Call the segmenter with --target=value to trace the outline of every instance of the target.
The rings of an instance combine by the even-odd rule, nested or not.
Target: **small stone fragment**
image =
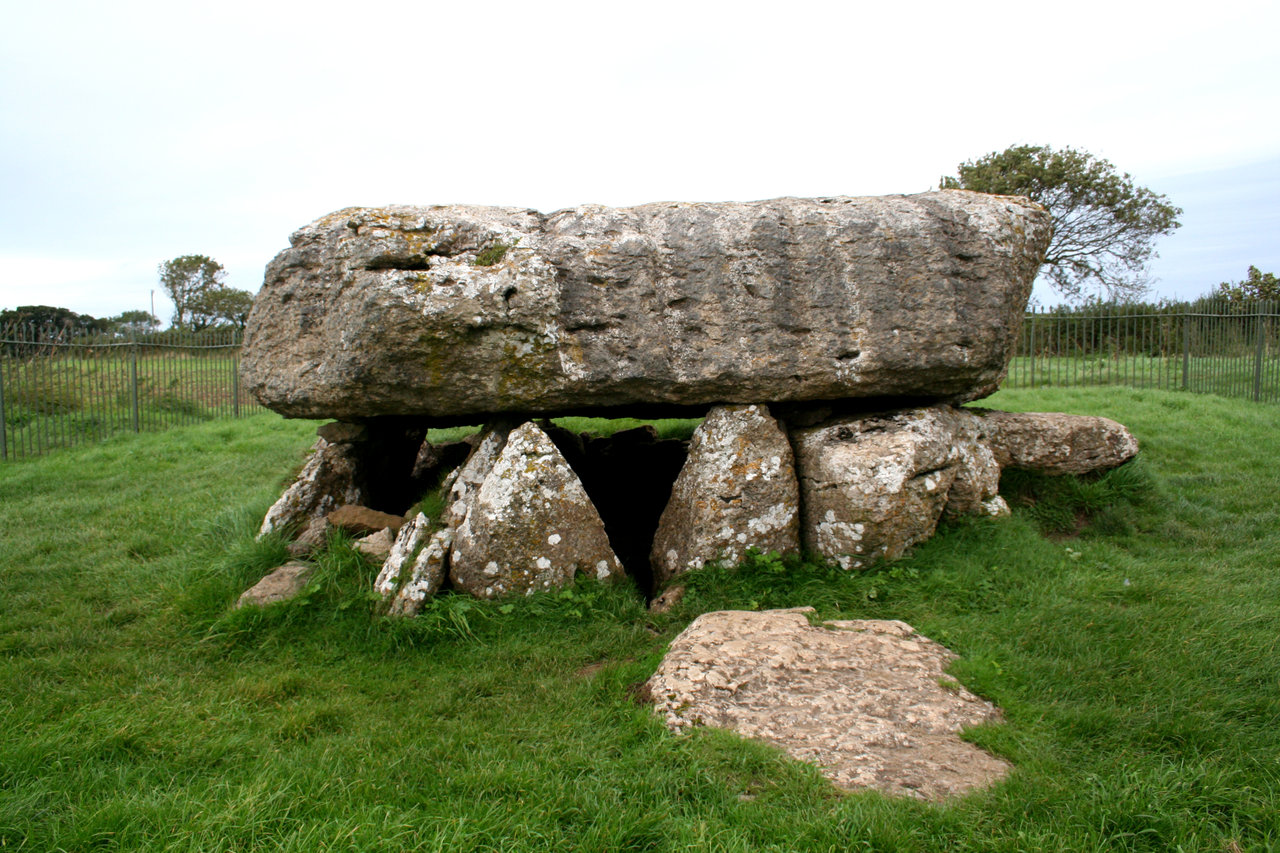
[[[391,528],[387,527],[379,531],[367,535],[355,541],[352,545],[358,550],[377,561],[384,561],[389,554],[394,543],[395,535]]]
[[[393,534],[398,532],[404,521],[403,517],[378,511],[360,505],[345,505],[328,514],[327,518],[330,524],[353,535],[359,535],[377,532],[385,528],[390,528]]]
[[[450,579],[455,587],[483,599],[564,587],[580,571],[601,579],[624,577],[623,567],[611,549],[602,521],[578,479],[550,438],[531,421],[511,432],[504,447],[457,528],[450,557]]]
[[[714,407],[693,434],[687,458],[677,478],[655,535],[650,559],[656,583],[662,585],[676,575],[716,560],[739,563],[751,547],[764,553],[790,554],[799,551],[799,496],[792,450],[786,435],[764,405]]]
[[[242,594],[235,605],[236,609],[248,606],[263,606],[292,599],[303,591],[314,570],[313,566],[297,561],[287,563],[271,572]]]
[[[292,557],[299,558],[305,558],[320,548],[324,546],[329,530],[333,528],[325,517],[318,517],[311,521],[295,541],[288,544],[287,549]]]
[[[430,530],[430,521],[424,513],[418,513],[415,517],[402,526],[375,581],[375,591],[385,600],[391,598],[400,587],[402,571],[406,565],[411,563],[429,536]]]
[[[454,533],[453,529],[446,527],[434,532],[426,544],[417,554],[406,578],[392,600],[388,611],[389,615],[402,616],[415,616],[420,612],[426,599],[436,594],[442,586],[446,575],[446,562],[452,543]]]
[[[682,585],[676,585],[665,590],[651,601],[648,607],[649,611],[658,614],[669,612],[683,599],[687,588]]]

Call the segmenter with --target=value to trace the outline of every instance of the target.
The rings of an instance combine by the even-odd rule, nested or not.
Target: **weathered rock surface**
[[[661,586],[678,574],[720,559],[733,563],[743,560],[748,549],[785,554],[799,551],[799,497],[792,450],[785,433],[764,405],[714,407],[693,435],[687,458],[660,519],[652,547],[651,562],[656,583]]]
[[[294,598],[304,590],[314,570],[313,566],[300,562],[289,562],[266,575],[256,584],[241,594],[235,606],[237,609],[247,606],[262,606]]]
[[[441,589],[446,578],[446,563],[452,543],[454,532],[452,528],[445,527],[435,531],[415,558],[408,574],[391,600],[388,610],[390,616],[414,616],[420,612],[427,598],[433,596]]]
[[[403,524],[403,517],[375,510],[356,504],[350,504],[337,508],[326,516],[330,524],[351,534],[360,535],[375,533],[384,529],[390,529],[393,534],[397,533]]]
[[[353,547],[374,560],[383,561],[388,557],[395,540],[396,533],[389,527],[359,538],[353,542]]]
[[[487,476],[466,509],[465,516],[455,531],[450,560],[450,578],[454,587],[486,599],[514,593],[525,594],[567,585],[579,571],[602,579],[624,576],[623,568],[611,548],[602,522],[579,480],[549,437],[531,421],[512,431]]]
[[[984,435],[1001,467],[1013,467],[1051,475],[1080,474],[1117,467],[1135,456],[1138,450],[1138,442],[1124,426],[1108,418],[1057,413],[1016,413],[974,408],[965,410],[979,417]]]
[[[413,562],[419,552],[430,536],[431,528],[430,518],[420,512],[401,527],[395,539],[375,581],[374,588],[384,599],[392,597],[400,587],[402,571]]]
[[[958,475],[960,455],[956,439],[961,430],[961,416],[951,407],[938,406],[843,418],[792,433],[801,492],[802,538],[805,548],[839,562],[844,569],[860,568],[877,559],[897,559],[912,545],[931,536],[948,501],[949,492]]]
[[[886,397],[968,401],[989,394],[1003,377],[1030,288],[1051,234],[1046,211],[1022,199],[946,191],[876,198],[779,199],[746,203],[664,203],[617,209],[589,205],[552,213],[476,206],[397,207],[341,210],[295,232],[288,248],[271,263],[248,324],[241,371],[262,403],[288,416],[360,419],[381,415],[411,415],[446,420],[640,406],[676,406]]]
[[[268,511],[260,528],[259,537],[274,531],[307,526],[313,519],[321,518],[342,505],[360,502],[364,498],[363,477],[358,458],[349,442],[331,443],[321,436],[315,443],[308,460],[295,480]]]
[[[445,563],[452,540],[452,528],[433,529],[430,519],[423,513],[418,513],[412,520],[402,527],[375,582],[375,591],[389,602],[389,615],[412,616],[419,612],[425,599],[441,590],[445,575]]]
[[[957,409],[954,442],[957,463],[956,476],[948,493],[944,514],[951,518],[969,515],[1004,516],[1010,513],[1008,505],[998,492],[1002,467],[987,442],[981,421],[970,414],[967,409]]]
[[[329,532],[332,528],[326,517],[322,516],[311,520],[294,541],[288,544],[287,549],[291,556],[301,559],[310,555],[321,548],[326,542]]]
[[[466,517],[475,498],[506,444],[512,425],[504,421],[486,427],[463,465],[456,469],[447,476],[442,487],[447,494],[444,520],[447,526],[456,529]]]
[[[959,738],[962,728],[999,720],[999,710],[944,675],[953,654],[900,621],[847,620],[811,627],[804,614],[812,607],[778,611],[708,613],[697,618],[675,641],[645,688],[670,729],[679,732],[696,725],[720,727],[779,746],[794,758],[814,763],[837,785],[848,788],[873,787],[886,793],[936,800],[996,782],[1007,773],[1008,764]]]

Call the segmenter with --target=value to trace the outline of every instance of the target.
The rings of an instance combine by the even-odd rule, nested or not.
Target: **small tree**
[[[1168,234],[1180,226],[1177,217],[1183,213],[1163,196],[1134,184],[1129,174],[1119,174],[1110,162],[1068,147],[1057,152],[1048,146],[1020,145],[958,165],[958,176],[940,178],[942,189],[966,189],[993,194],[1025,196],[1045,206],[1052,218],[1054,233],[1041,270],[1056,291],[1073,301],[1099,290],[1112,299],[1131,299],[1141,295],[1148,287],[1146,266],[1155,253],[1153,243],[1156,236]]]
[[[159,327],[160,323],[156,317],[147,311],[143,310],[130,310],[113,317],[107,318],[105,322],[108,323],[118,331],[127,334],[140,335],[155,331]]]
[[[1280,280],[1272,273],[1263,273],[1255,266],[1250,266],[1246,278],[1237,282],[1221,282],[1211,296],[1212,298],[1223,299],[1233,303],[1241,303],[1259,301],[1280,301]]]
[[[160,284],[176,307],[172,325],[180,329],[191,328],[192,310],[208,292],[224,287],[225,270],[220,263],[204,255],[184,255],[162,263],[158,267]]]
[[[198,331],[208,328],[231,326],[243,330],[253,303],[253,295],[247,291],[225,287],[219,287],[202,292],[191,304],[191,329]]]

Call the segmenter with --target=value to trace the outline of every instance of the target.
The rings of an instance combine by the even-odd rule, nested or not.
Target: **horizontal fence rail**
[[[241,342],[239,330],[174,331],[134,335],[84,334],[62,327],[13,326],[0,328],[0,459],[9,460],[40,455],[54,449],[95,441],[120,432],[152,431],[224,417],[237,417],[264,409],[241,386],[239,366]]]
[[[1264,301],[1232,302],[1202,300],[1194,303],[1159,305],[1106,305],[1040,310],[1026,315],[1004,387],[1110,385],[1190,391],[1269,402],[1280,402],[1280,303]]]

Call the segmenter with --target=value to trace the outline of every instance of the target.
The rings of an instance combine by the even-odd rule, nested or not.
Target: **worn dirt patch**
[[[814,763],[838,786],[854,789],[871,787],[890,794],[937,800],[996,782],[1007,773],[1010,765],[958,737],[962,728],[1000,720],[999,710],[945,675],[945,668],[955,655],[901,621],[837,620],[815,628],[804,616],[812,607],[758,612],[726,611],[703,614],[678,636],[645,689],[668,725],[676,733],[697,725],[716,726],[777,745],[797,759]]]

